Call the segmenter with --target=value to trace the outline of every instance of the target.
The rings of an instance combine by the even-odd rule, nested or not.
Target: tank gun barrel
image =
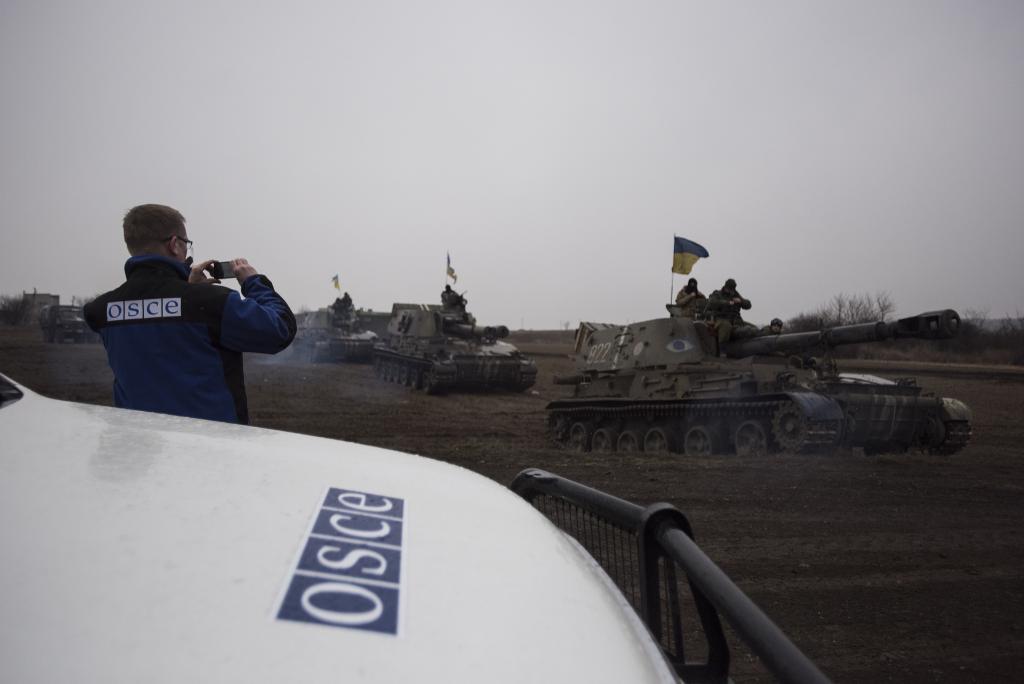
[[[881,341],[898,338],[945,339],[955,337],[959,332],[960,318],[956,311],[947,309],[924,313],[890,322],[882,321],[842,326],[816,331],[764,336],[733,341],[722,347],[729,357],[743,357],[776,353],[795,354],[815,350],[823,350],[842,345]]]

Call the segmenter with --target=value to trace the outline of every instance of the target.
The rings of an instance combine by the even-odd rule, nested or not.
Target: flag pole
[[[670,280],[670,294],[668,300],[669,304],[674,304],[673,294],[674,290],[674,277],[675,273],[674,268],[674,245],[673,247],[673,267],[671,271]],[[674,241],[677,236],[674,234],[673,235]]]

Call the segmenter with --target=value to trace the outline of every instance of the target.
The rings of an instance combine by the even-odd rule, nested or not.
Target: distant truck
[[[44,342],[51,343],[77,343],[98,342],[99,338],[86,325],[81,307],[69,305],[48,305],[41,308],[39,314],[39,320]]]

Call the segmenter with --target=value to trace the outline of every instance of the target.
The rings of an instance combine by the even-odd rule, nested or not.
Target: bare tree
[[[9,325],[21,325],[28,322],[30,310],[30,302],[28,298],[23,295],[10,296],[4,295],[0,297],[0,322]]]
[[[813,311],[799,314],[787,322],[787,329],[796,332],[853,324],[885,320],[892,315],[895,309],[894,301],[888,292],[880,291],[873,295],[867,293],[851,295],[843,293],[836,294],[829,302],[820,306]]]
[[[875,312],[878,316],[877,320],[886,320],[891,317],[895,310],[895,303],[890,293],[885,291],[880,291],[875,294]]]

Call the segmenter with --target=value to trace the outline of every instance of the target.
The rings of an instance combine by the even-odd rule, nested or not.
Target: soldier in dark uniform
[[[463,295],[451,289],[451,285],[446,285],[444,290],[441,294],[442,308],[461,312],[465,314],[467,302]]]
[[[772,335],[777,335],[782,333],[783,327],[783,321],[778,318],[773,318],[768,326],[765,326],[760,329],[759,336]]]
[[[336,298],[331,307],[333,314],[333,319],[332,321],[335,326],[340,326],[350,321],[352,317],[354,308],[352,300],[349,293],[345,292],[341,298]]]
[[[440,296],[443,308],[452,308],[452,298],[456,293],[452,290],[450,285],[446,285]]]
[[[686,286],[681,289],[677,295],[675,302],[677,306],[681,307],[681,311],[680,315],[685,318],[694,319],[702,314],[707,303],[707,299],[704,294],[699,291],[696,278],[690,278]]]
[[[336,298],[335,302],[332,305],[332,309],[336,315],[342,316],[353,308],[352,300],[349,293],[345,292],[341,298]]]
[[[734,338],[750,337],[757,334],[757,328],[743,320],[739,310],[749,310],[752,306],[750,301],[744,298],[737,292],[735,279],[729,278],[721,289],[713,292],[708,300],[706,312],[715,322],[719,344],[723,344]]]

